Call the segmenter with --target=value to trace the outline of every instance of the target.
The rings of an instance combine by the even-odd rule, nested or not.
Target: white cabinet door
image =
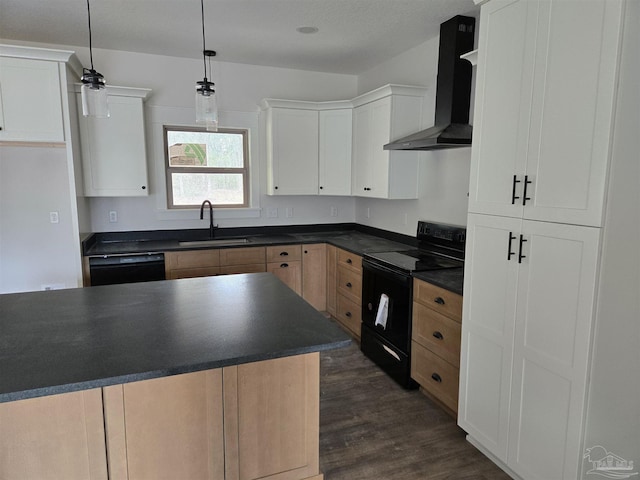
[[[272,108],[269,112],[270,133],[269,138],[271,143],[268,156],[269,184],[269,193],[275,195],[318,195],[318,111],[312,110],[281,108]]]
[[[507,455],[514,326],[518,277],[518,256],[519,236],[522,220],[514,218],[470,214],[468,218],[464,286],[458,424],[495,456],[506,463]]]
[[[64,142],[64,132],[59,67],[59,62],[5,57],[0,57],[0,141]]]
[[[529,221],[524,221],[522,229],[524,258],[519,268],[514,350],[508,466],[525,479],[576,479],[582,461],[581,442],[583,431],[582,423],[586,401],[586,389],[595,294],[597,262],[600,232],[598,228]]]
[[[371,161],[372,150],[371,145],[371,104],[365,104],[354,109],[353,116],[353,145],[352,168],[352,193],[356,196],[371,196],[370,191],[372,180],[372,170],[369,166]]]
[[[110,115],[108,118],[83,117],[80,96],[78,93],[78,115],[80,128],[83,163],[85,196],[148,196],[146,153],[143,106],[143,99],[138,97],[109,95],[108,99]]]
[[[526,166],[527,142],[529,129],[535,46],[535,34],[538,5],[536,1],[522,0],[493,0],[481,8],[476,93],[469,194],[469,211],[474,212],[517,217],[522,215],[522,179]]]
[[[524,217],[528,219],[594,226],[601,225],[611,135],[612,117],[623,3],[612,0],[581,2],[580,7],[580,25],[576,24],[576,11],[573,2],[529,0],[491,0],[481,9],[478,67],[469,208],[471,212]]]
[[[576,479],[581,459],[580,444],[582,436],[592,320],[594,305],[599,234],[598,228],[522,220],[516,218],[469,214],[463,309],[459,411],[458,424],[473,438],[515,472],[527,479]]]
[[[319,113],[319,195],[351,195],[352,120],[352,109],[347,109],[326,110]]]

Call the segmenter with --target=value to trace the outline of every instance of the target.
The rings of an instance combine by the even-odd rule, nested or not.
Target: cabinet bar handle
[[[435,373],[434,372],[431,376],[432,379],[437,382],[440,383],[442,382],[442,379],[439,374]]]
[[[527,196],[527,186],[533,182],[529,180],[528,179],[528,175],[525,175],[524,187],[523,194],[523,206],[526,205],[527,200],[531,200],[531,198]]]
[[[509,235],[508,253],[507,260],[510,261],[512,255],[516,255],[514,254],[516,253],[511,251],[512,247],[512,241],[516,239],[516,237],[510,230]]]
[[[526,240],[522,234],[520,234],[519,246],[518,263],[522,263],[522,259],[527,258],[526,256],[522,254],[523,250],[523,243],[528,241]]]
[[[442,333],[438,331],[434,331],[432,335],[437,339],[442,341],[443,337]]]
[[[289,265],[287,263],[283,263],[279,266],[282,268],[287,268]]]
[[[443,305],[445,304],[445,300],[441,297],[436,297],[434,300],[434,302],[438,304]]]
[[[512,204],[515,204],[516,199],[518,199],[521,197],[517,196],[516,195],[516,188],[517,184],[521,182],[520,180],[517,180],[517,176],[513,174],[512,198]]]

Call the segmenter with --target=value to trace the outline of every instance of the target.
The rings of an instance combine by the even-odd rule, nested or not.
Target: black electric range
[[[410,378],[411,332],[413,292],[413,279],[411,275],[415,272],[457,268],[464,267],[464,255],[466,228],[456,226],[419,221],[417,231],[417,250],[369,253],[363,256],[362,318],[361,333],[361,350],[401,385],[406,388],[414,388],[418,385]]]

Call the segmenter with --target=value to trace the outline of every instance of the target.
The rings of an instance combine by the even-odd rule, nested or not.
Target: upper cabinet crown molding
[[[352,102],[349,100],[327,101],[319,102],[295,100],[282,99],[266,98],[261,101],[260,106],[261,110],[266,110],[270,108],[288,108],[306,110],[321,111],[348,108],[352,108]]]
[[[0,44],[0,57],[10,57],[37,60],[52,61],[57,62],[66,63],[79,78],[82,76],[83,67],[76,55],[74,51],[42,48],[4,44]]]
[[[393,84],[388,84],[358,96],[352,100],[353,107],[357,107],[369,103],[373,102],[392,95],[410,96],[419,97],[424,97],[429,89],[424,87]]]

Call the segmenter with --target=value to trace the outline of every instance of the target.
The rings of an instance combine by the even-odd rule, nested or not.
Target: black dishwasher
[[[108,255],[89,258],[91,286],[140,282],[160,280],[166,280],[164,253],[145,253],[147,254],[123,255]]]

